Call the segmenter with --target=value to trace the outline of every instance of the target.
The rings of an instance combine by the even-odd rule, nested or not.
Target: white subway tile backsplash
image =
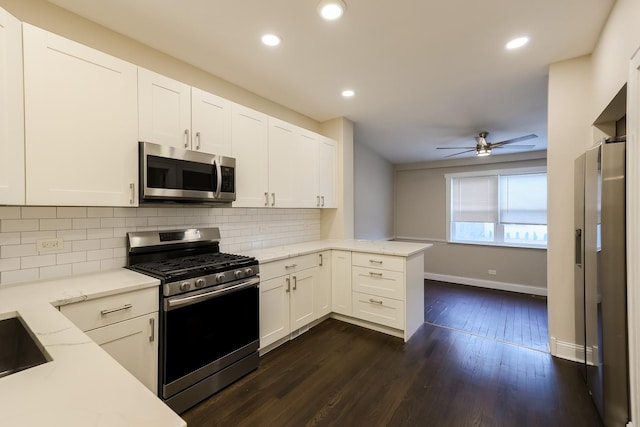
[[[2,219],[0,222],[0,232],[11,232],[34,231],[39,231],[39,220],[35,219]]]
[[[237,253],[248,250],[320,239],[320,210],[312,209],[210,208],[206,207],[162,207],[120,208],[98,207],[0,207],[0,285],[79,274],[123,267],[127,262],[126,233],[131,231],[164,230],[185,227],[219,227],[221,231],[221,251]],[[55,253],[38,253],[35,245],[36,239],[63,238],[63,251]]]
[[[72,219],[41,219],[39,227],[40,230],[65,230],[72,229]],[[27,229],[23,231],[28,231]]]
[[[35,219],[52,218],[56,218],[56,207],[21,207],[21,219]]]
[[[57,207],[57,218],[87,218],[87,207]]]

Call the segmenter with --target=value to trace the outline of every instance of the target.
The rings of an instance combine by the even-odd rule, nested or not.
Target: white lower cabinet
[[[332,311],[339,314],[348,315],[352,315],[352,255],[350,251],[333,250],[331,256],[332,278],[331,285]]]
[[[148,388],[155,393],[157,388],[157,354],[158,312],[120,322],[85,332],[89,337],[100,346]]]
[[[149,288],[66,305],[59,308],[62,313],[108,353],[119,363],[155,394],[157,393],[158,349],[158,288]]]
[[[318,260],[318,279],[315,285],[315,309],[317,318],[320,318],[331,313],[332,309],[332,266],[331,251],[327,250],[317,254]]]
[[[286,337],[292,332],[305,326],[317,319],[315,296],[319,274],[319,269],[316,259],[316,253],[261,265],[260,302],[260,348],[262,349]]]

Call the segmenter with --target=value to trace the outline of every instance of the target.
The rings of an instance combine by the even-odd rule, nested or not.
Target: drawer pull
[[[381,260],[370,259],[369,262],[371,263],[380,264],[380,265],[384,262]]]
[[[383,275],[383,273],[371,272],[369,272],[369,275],[378,277],[382,277]]]
[[[369,300],[370,303],[375,304],[382,305],[383,303],[383,301],[381,300],[375,300],[371,298]]]
[[[127,310],[132,308],[132,304],[126,304],[121,307],[112,309],[108,309],[102,310],[100,312],[102,317],[103,316],[104,316],[121,311]]]
[[[289,269],[297,267],[297,264],[290,264],[292,265],[287,265],[286,264],[285,269]]]

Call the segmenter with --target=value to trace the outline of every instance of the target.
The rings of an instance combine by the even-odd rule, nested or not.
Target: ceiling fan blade
[[[436,147],[436,149],[460,149],[464,150],[469,149],[475,149],[475,147]]]
[[[446,156],[444,157],[446,158],[455,156],[463,154],[470,152],[476,151],[476,149],[474,148],[472,149],[457,153]]]
[[[515,149],[526,150],[531,149],[535,147],[535,145],[516,145],[500,146],[495,147],[492,144],[491,149]]]
[[[494,147],[510,144],[535,138],[539,137],[535,134],[530,134],[528,135],[519,137],[499,142],[493,143],[491,143],[491,146]]]

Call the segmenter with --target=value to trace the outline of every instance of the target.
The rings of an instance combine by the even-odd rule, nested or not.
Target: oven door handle
[[[181,307],[197,303],[222,296],[226,294],[236,292],[249,287],[256,287],[260,281],[259,277],[255,277],[232,286],[225,288],[200,294],[184,297],[173,298],[166,301],[165,311],[169,311]]]

